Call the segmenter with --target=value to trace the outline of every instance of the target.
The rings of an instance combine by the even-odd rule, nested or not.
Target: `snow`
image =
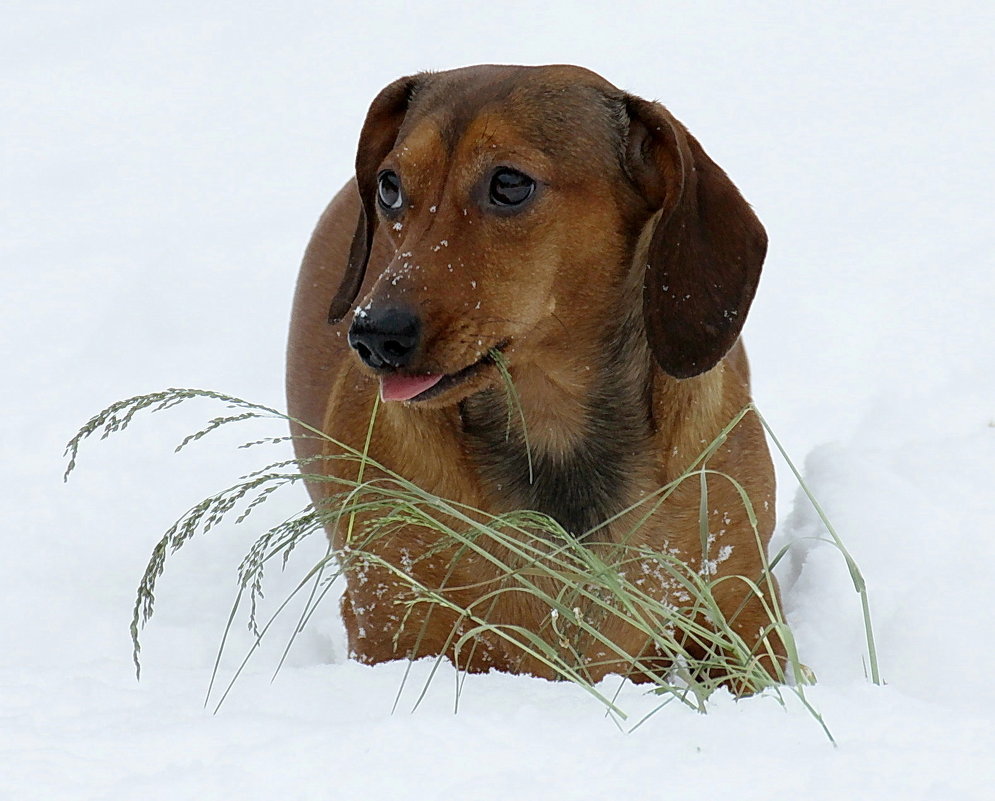
[[[987,799],[995,776],[995,690],[990,679],[995,550],[995,373],[992,369],[995,296],[994,12],[988,2],[735,6],[644,3],[467,5],[446,0],[412,14],[402,3],[264,6],[237,4],[7,3],[0,28],[0,196],[4,391],[0,576],[0,799],[267,798],[630,798]],[[234,593],[237,565],[261,523],[281,521],[306,503],[302,491],[278,496],[240,527],[222,526],[169,558],[144,640],[142,681],[135,682],[128,631],[135,588],[155,541],[181,512],[267,458],[232,446],[282,429],[217,433],[173,456],[172,448],[219,409],[197,404],[137,421],[129,432],[84,447],[76,474],[63,486],[62,446],[88,417],[114,400],[170,386],[200,386],[281,407],[284,338],[297,266],[316,218],[350,171],[366,105],[381,87],[404,73],[481,62],[579,62],[642,96],[663,99],[742,189],[766,225],[772,245],[746,332],[757,403],[820,500],[867,580],[885,687],[868,683],[859,601],[844,564],[784,465],[779,467],[778,544],[792,542],[780,577],[803,659],[821,679],[808,693],[840,744],[834,749],[796,699],[714,697],[707,716],[670,704],[630,734],[620,733],[591,698],[573,686],[499,674],[467,677],[454,715],[455,673],[445,666],[411,713],[432,665],[416,663],[392,714],[405,665],[364,666],[344,660],[344,637],[331,600],[300,637],[274,682],[270,681],[300,606],[279,620],[215,716],[202,702]],[[269,577],[265,611],[272,611],[325,549],[316,537]],[[618,698],[633,724],[654,709],[655,699],[627,685]],[[253,638],[240,622],[221,667],[224,686]]]

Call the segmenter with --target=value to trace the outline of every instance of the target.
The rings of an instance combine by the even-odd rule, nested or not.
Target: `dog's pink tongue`
[[[432,374],[419,376],[391,375],[381,377],[380,393],[382,401],[406,401],[420,394],[435,385],[443,378],[443,374]]]

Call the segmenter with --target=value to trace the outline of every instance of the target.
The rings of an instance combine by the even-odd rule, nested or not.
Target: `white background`
[[[992,631],[995,469],[995,135],[995,7],[990,3],[693,4],[656,2],[215,3],[7,2],[0,11],[0,387],[0,538],[0,799],[56,799],[605,798],[990,799],[995,731]],[[767,225],[771,248],[746,333],[759,405],[822,499],[868,580],[886,688],[866,683],[859,607],[839,555],[816,540],[819,526],[782,466],[778,542],[794,542],[782,574],[786,604],[806,661],[822,681],[808,693],[840,743],[835,750],[799,704],[717,695],[707,716],[669,705],[631,735],[622,734],[580,690],[522,676],[470,677],[453,715],[453,672],[444,668],[418,711],[409,713],[429,668],[420,663],[391,716],[404,665],[364,667],[346,661],[333,601],[312,622],[274,683],[269,681],[292,621],[279,623],[216,717],[200,707],[234,591],[236,565],[263,523],[279,521],[306,503],[302,491],[273,500],[254,525],[223,526],[170,559],[146,635],[142,682],[134,682],[128,631],[134,590],[154,543],[178,514],[266,458],[230,447],[258,432],[220,434],[173,456],[173,445],[219,410],[201,405],[138,421],[128,433],[85,447],[77,473],[63,486],[61,448],[86,418],[114,400],[170,386],[202,386],[282,407],[283,347],[296,268],[315,219],[350,172],[359,125],[375,92],[399,75],[482,62],[583,64],[632,92],[666,103],[731,175]],[[316,537],[269,586],[270,608],[281,601],[324,549]],[[637,688],[625,687],[620,698],[636,719],[654,706]],[[240,622],[223,669],[229,675],[251,640]]]

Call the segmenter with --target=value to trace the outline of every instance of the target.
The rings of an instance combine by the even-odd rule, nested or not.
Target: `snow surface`
[[[38,799],[625,798],[990,799],[995,775],[995,690],[991,681],[995,553],[995,324],[995,83],[992,3],[737,4],[437,2],[417,10],[403,3],[239,3],[7,2],[0,13],[0,253],[3,386],[0,601],[0,800]],[[716,696],[706,716],[671,704],[631,734],[622,733],[574,686],[499,674],[469,677],[453,715],[454,673],[445,668],[411,714],[429,665],[416,664],[396,713],[390,712],[405,666],[364,667],[344,660],[342,632],[331,601],[301,637],[274,683],[269,682],[294,617],[285,617],[214,716],[201,705],[235,585],[235,568],[257,528],[225,526],[194,542],[168,562],[145,641],[143,679],[134,681],[128,632],[134,589],[153,545],[175,516],[265,458],[229,447],[256,432],[217,435],[173,456],[171,447],[217,410],[202,406],[142,419],[127,433],[85,448],[76,476],[63,486],[61,446],[90,415],[116,399],[169,386],[198,386],[281,406],[285,331],[296,268],[313,222],[349,171],[360,122],[375,91],[400,74],[486,62],[583,63],[633,92],[665,101],[741,187],[769,229],[771,250],[746,333],[758,403],[822,501],[867,578],[886,687],[868,684],[858,600],[845,569],[787,471],[780,468],[779,541],[794,543],[781,580],[803,657],[822,681],[808,692],[840,743],[834,749],[799,703]],[[269,583],[268,609],[282,600],[324,547],[315,538]],[[300,491],[269,502],[258,522],[276,522],[305,504]],[[635,721],[654,706],[641,689],[625,686],[619,700]],[[240,624],[222,668],[228,677],[252,639]]]

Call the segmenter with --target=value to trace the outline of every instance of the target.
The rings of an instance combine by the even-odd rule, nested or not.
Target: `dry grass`
[[[772,622],[753,649],[739,636],[714,599],[715,589],[725,581],[743,582],[746,597],[757,597],[766,604],[778,596],[765,586],[783,551],[773,558],[758,581],[742,576],[709,577],[669,554],[644,547],[598,544],[598,526],[581,538],[569,536],[554,519],[531,511],[492,515],[430,494],[361,452],[336,442],[336,459],[354,463],[356,480],[337,479],[292,460],[277,461],[208,497],[181,516],[156,545],[138,589],[132,625],[135,665],[140,671],[140,631],[154,611],[156,583],[170,553],[224,521],[240,523],[279,489],[307,480],[333,482],[332,501],[320,510],[312,506],[260,534],[238,568],[240,591],[232,609],[228,630],[245,604],[257,644],[296,594],[308,595],[294,634],[302,630],[333,584],[347,570],[370,565],[385,570],[410,589],[400,620],[419,605],[451,611],[461,623],[451,636],[459,669],[462,655],[470,653],[482,635],[509,643],[546,667],[552,674],[578,685],[602,704],[617,723],[627,719],[603,683],[591,681],[592,663],[581,658],[581,643],[596,643],[614,665],[623,660],[650,679],[661,706],[676,701],[705,712],[708,697],[722,682],[752,693],[768,693],[783,704],[786,692],[796,695],[832,739],[823,720],[804,695],[813,675],[799,660],[792,635],[780,608],[766,608]],[[400,527],[413,525],[431,528],[454,567],[461,558],[487,559],[502,577],[467,607],[456,606],[450,593],[420,584],[410,572],[381,559],[374,544]],[[228,411],[182,441],[177,450],[219,428],[250,419],[290,420],[283,412],[215,392],[186,389],[173,389],[120,401],[92,418],[67,445],[69,476],[82,440],[124,430],[139,411],[161,411],[193,398],[207,398],[226,405]],[[326,523],[346,520],[348,548],[327,555],[302,578],[295,591],[265,623],[256,620],[267,565],[285,560],[305,536],[324,536]],[[757,411],[750,405],[739,414],[680,477],[618,516],[635,512],[639,527],[684,480],[700,481],[704,493],[706,476],[721,475],[734,484],[762,549],[750,498],[732,477],[708,469],[708,459],[745,415]],[[529,593],[547,616],[541,632],[493,623],[487,613],[495,598],[506,592]],[[602,632],[611,615],[638,629],[663,659],[647,660],[621,652]],[[860,572],[789,458],[788,463],[823,518],[848,567],[863,604],[873,681],[879,681],[865,586]],[[643,564],[653,564],[674,597],[686,598],[679,605],[651,596],[632,578]],[[770,676],[777,640],[784,643],[788,656],[787,675]],[[219,706],[256,648],[252,648],[220,697]],[[289,437],[280,436],[245,445],[285,444]],[[308,437],[330,438],[304,425]],[[703,543],[707,540],[707,520],[702,515]],[[509,409],[516,408],[509,380]],[[216,664],[209,697],[219,672]],[[761,418],[782,454],[781,445]]]

